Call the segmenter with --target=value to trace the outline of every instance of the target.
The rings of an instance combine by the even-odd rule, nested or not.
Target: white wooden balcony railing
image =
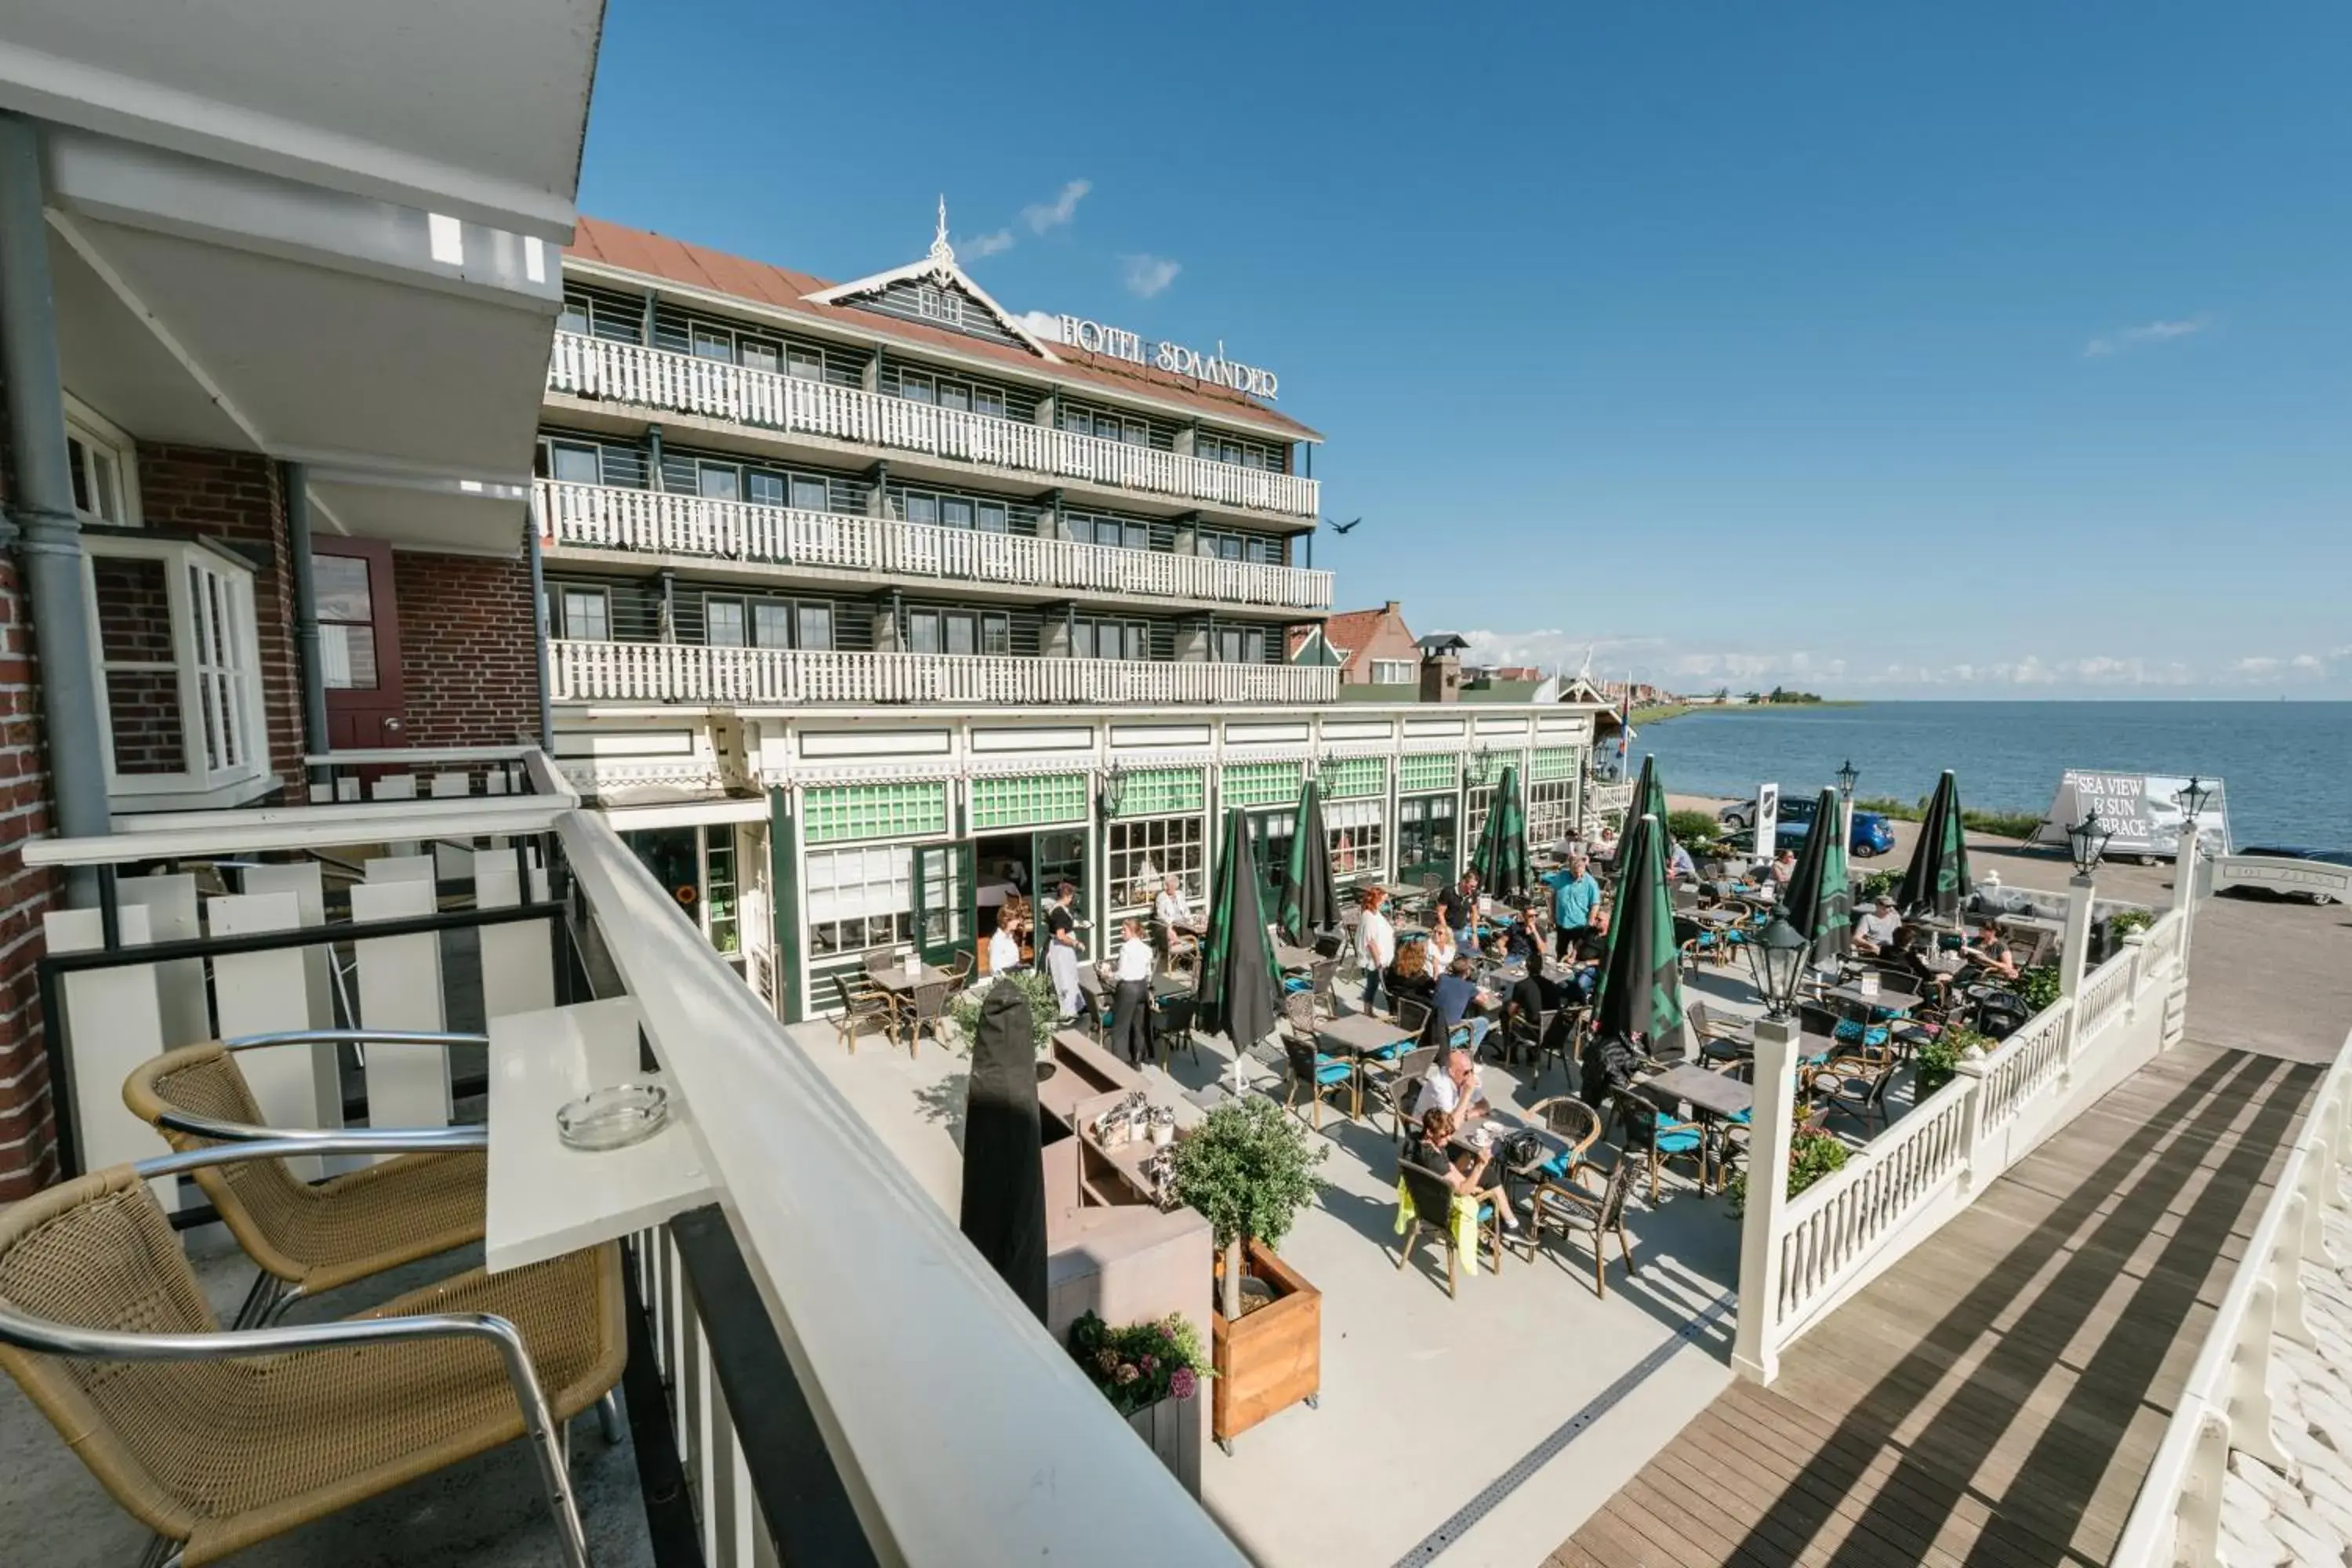
[[[1318,516],[1320,497],[1316,480],[1052,428],[1046,426],[968,412],[637,345],[558,331],[554,339],[547,384],[551,392],[673,410],[778,429],[1238,508],[1303,517]]]
[[[911,523],[887,519],[796,510],[677,493],[542,480],[537,487],[545,528],[555,544],[858,570],[893,578],[921,576],[1004,584],[1049,589],[1182,598],[1319,611],[1330,605],[1332,577],[1328,572]]]
[[[741,706],[792,704],[1315,704],[1337,701],[1337,669],[1292,666],[894,653],[867,653],[554,639],[550,642],[552,699],[561,701],[675,701]]]

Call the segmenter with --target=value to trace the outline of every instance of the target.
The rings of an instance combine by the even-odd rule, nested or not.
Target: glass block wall
[[[1303,783],[1303,763],[1293,762],[1228,764],[1223,772],[1223,804],[1227,807],[1296,804]]]
[[[1051,825],[1084,821],[1087,807],[1087,783],[1086,774],[1075,773],[973,780],[971,821],[974,831],[1011,827]]]
[[[1117,815],[1121,817],[1170,815],[1203,810],[1205,804],[1204,774],[1199,768],[1167,768],[1133,771],[1124,774]]]
[[[1461,770],[1461,759],[1455,752],[1410,754],[1399,760],[1399,787],[1401,793],[1423,793],[1452,790],[1458,785]]]
[[[1324,795],[1328,798],[1337,799],[1383,795],[1387,784],[1387,761],[1384,757],[1374,756],[1337,760],[1324,766],[1319,776]]]
[[[811,845],[868,839],[940,834],[948,826],[947,785],[942,782],[885,782],[814,788],[806,792],[804,819],[805,841]]]

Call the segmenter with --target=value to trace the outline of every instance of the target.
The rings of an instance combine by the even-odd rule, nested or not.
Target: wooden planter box
[[[1201,1497],[1202,1424],[1196,1405],[1196,1400],[1165,1399],[1126,1418],[1130,1426],[1193,1498]]]
[[[1213,1310],[1213,1436],[1229,1454],[1234,1437],[1303,1399],[1312,1406],[1319,1394],[1319,1291],[1264,1246],[1253,1241],[1247,1247],[1245,1266],[1249,1274],[1273,1286],[1276,1300],[1234,1322]]]

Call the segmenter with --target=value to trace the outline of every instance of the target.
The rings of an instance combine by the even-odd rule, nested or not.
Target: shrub
[[[1139,1412],[1167,1398],[1190,1399],[1197,1393],[1201,1378],[1211,1374],[1192,1323],[1181,1314],[1114,1329],[1090,1310],[1073,1323],[1067,1345],[1073,1356],[1122,1415]]]
[[[2108,927],[2111,936],[2117,940],[2129,933],[2146,931],[2153,924],[2153,915],[2147,910],[2129,909],[2117,911],[2108,919]]]
[[[1793,1129],[1787,1191],[1788,1197],[1793,1198],[1824,1177],[1844,1168],[1851,1152],[1840,1139],[1826,1131],[1800,1124]],[[1730,1175],[1725,1188],[1730,1214],[1736,1216],[1743,1213],[1748,1173],[1744,1168]],[[1797,1114],[1804,1114],[1801,1104]]]
[[[1703,847],[1714,844],[1721,836],[1722,828],[1717,818],[1703,811],[1683,809],[1669,811],[1665,826],[1670,836],[1695,851]]]
[[[2031,1013],[2037,1014],[2048,1008],[2057,1000],[2061,990],[2060,972],[2054,964],[2043,964],[2023,971],[2017,986],[2018,993]]]
[[[1059,1002],[1050,976],[1035,970],[1019,970],[992,978],[987,984],[970,987],[952,997],[949,1011],[967,1050],[976,1039],[985,997],[995,985],[1013,985],[1028,1000],[1035,1053],[1042,1058],[1048,1054],[1059,1015]]]
[[[1276,1248],[1302,1208],[1314,1200],[1317,1185],[1314,1169],[1328,1156],[1328,1147],[1310,1151],[1305,1128],[1270,1099],[1223,1101],[1212,1109],[1199,1126],[1173,1145],[1173,1197],[1208,1218],[1225,1264],[1220,1310],[1230,1321],[1241,1316],[1244,1245],[1253,1239]]]
[[[1901,884],[1902,873],[1893,869],[1881,869],[1870,873],[1861,880],[1859,897],[1860,902],[1869,902],[1883,895],[1892,895]]]

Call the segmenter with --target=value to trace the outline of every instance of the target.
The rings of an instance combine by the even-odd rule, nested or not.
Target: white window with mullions
[[[216,804],[224,791],[244,798],[267,784],[268,734],[262,709],[252,568],[197,542],[93,537],[85,539],[82,579],[91,629],[91,658],[103,681],[100,717],[112,795],[189,797],[190,804]]]
[[[806,854],[804,884],[811,962],[859,954],[869,947],[909,943],[913,935],[913,852],[902,843],[830,849],[812,849]]]
[[[1115,913],[1151,909],[1163,876],[1175,875],[1188,901],[1197,910],[1207,898],[1205,827],[1202,816],[1192,815],[1113,819],[1107,830],[1108,866]]]
[[[74,509],[84,522],[104,526],[131,527],[141,525],[140,500],[135,464],[135,445],[129,436],[69,395],[65,400],[69,478]]]
[[[1370,681],[1374,684],[1395,685],[1412,684],[1416,679],[1414,661],[1401,659],[1376,659],[1370,661]]]
[[[1528,788],[1528,831],[1530,846],[1554,845],[1567,837],[1571,825],[1576,782],[1573,776],[1533,782]]]
[[[604,589],[565,588],[561,595],[561,636],[572,640],[604,642],[611,640],[609,596]]]
[[[908,651],[919,654],[984,655],[1005,656],[1010,654],[1010,616],[1001,613],[914,609],[908,613]]]
[[[1375,880],[1384,874],[1387,831],[1385,799],[1377,796],[1327,801],[1324,810],[1334,878],[1343,881]]]

